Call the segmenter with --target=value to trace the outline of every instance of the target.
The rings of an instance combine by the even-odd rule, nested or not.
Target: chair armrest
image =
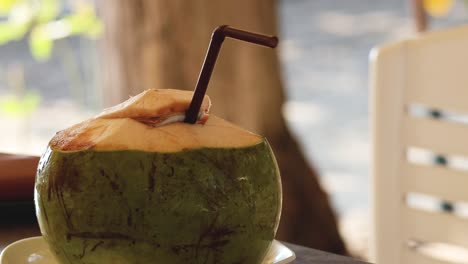
[[[0,153],[0,200],[25,200],[32,199],[33,195],[35,176],[38,163],[40,157]]]

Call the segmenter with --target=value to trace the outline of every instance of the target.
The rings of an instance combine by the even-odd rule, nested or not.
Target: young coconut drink
[[[210,100],[207,95],[198,96],[195,124],[183,122],[189,116],[192,92],[176,90],[147,90],[121,104],[106,110],[98,116],[59,132],[52,139],[39,164],[35,189],[35,199],[40,230],[60,263],[104,264],[116,263],[261,263],[274,237],[278,226],[281,208],[281,191],[280,178],[275,158],[265,138],[247,131],[213,115],[209,116]]]

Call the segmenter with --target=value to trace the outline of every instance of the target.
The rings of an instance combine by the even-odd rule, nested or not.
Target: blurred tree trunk
[[[105,79],[105,97],[108,105],[117,103],[148,88],[172,88],[193,90],[209,42],[212,30],[218,25],[227,24],[243,29],[270,34],[277,34],[275,0],[245,0],[229,1],[207,0],[188,1],[184,0],[138,0],[126,1],[100,0],[101,10],[106,26],[106,30],[103,43],[103,68]],[[292,136],[285,122],[281,110],[285,98],[283,90],[277,53],[273,50],[227,39],[224,43],[208,91],[213,103],[213,110],[215,114],[267,137],[271,144],[277,157],[282,175],[284,198],[282,219],[278,235],[279,239],[333,252],[345,254],[346,250],[337,229],[335,217],[326,194],[319,185],[317,172],[306,161],[297,142]]]

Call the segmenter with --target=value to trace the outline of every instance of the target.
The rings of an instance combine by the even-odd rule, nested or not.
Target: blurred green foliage
[[[12,117],[17,117],[22,118],[30,116],[37,108],[41,100],[41,96],[36,92],[25,88],[24,69],[23,65],[19,64],[9,64],[5,70],[0,71],[5,74],[5,78],[7,87],[11,90],[11,94],[7,96],[0,97],[0,112]]]
[[[63,10],[62,1],[58,0],[0,0],[0,15],[6,17],[6,20],[0,22],[0,45],[27,37],[29,38],[30,51],[36,60],[46,60],[50,57],[55,40],[77,35],[82,35],[93,38],[99,36],[103,29],[103,23],[96,15],[95,9],[92,3],[88,1],[80,0],[73,1],[72,11],[64,15],[61,11]]]
[[[92,38],[98,37],[103,30],[103,24],[96,14],[93,3],[88,0],[74,0],[70,2],[71,6],[69,11],[65,12],[63,4],[65,0],[0,0],[0,23],[0,46],[9,42],[28,38],[29,42],[30,51],[33,57],[40,62],[50,58],[54,44],[54,41],[72,36],[84,36]],[[39,105],[41,98],[39,94],[28,89],[24,86],[23,66],[17,65],[16,69],[11,73],[7,73],[12,80],[7,84],[13,91],[13,95],[0,98],[0,111],[8,115],[16,117],[26,117],[33,113]]]
[[[6,114],[15,117],[24,117],[28,116],[35,111],[39,104],[41,99],[40,95],[32,91],[28,91],[23,97],[11,96],[0,98],[0,110]]]

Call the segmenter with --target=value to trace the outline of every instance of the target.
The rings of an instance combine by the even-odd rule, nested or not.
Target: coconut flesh
[[[195,263],[261,263],[275,235],[278,226],[281,208],[281,187],[278,169],[271,148],[263,137],[249,132],[213,115],[209,116],[210,100],[205,96],[196,124],[182,123],[192,96],[192,92],[169,90],[148,90],[92,118],[57,133],[52,139],[38,166],[35,189],[36,213],[42,234],[60,263],[72,264]]]

